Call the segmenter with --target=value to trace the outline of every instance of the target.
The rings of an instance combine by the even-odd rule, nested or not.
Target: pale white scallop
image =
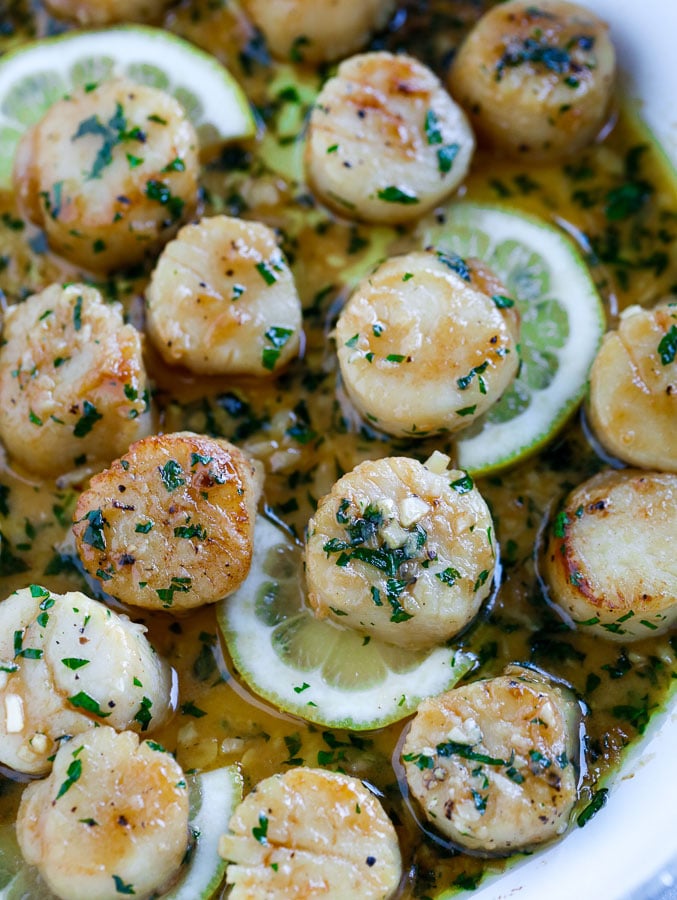
[[[372,222],[398,224],[418,218],[454,191],[466,176],[474,150],[474,137],[463,112],[446,91],[432,71],[411,56],[374,52],[353,57],[341,63],[335,76],[324,85],[310,116],[305,152],[306,173],[313,189],[323,201],[343,215]]]
[[[132,729],[149,733],[166,722],[173,712],[173,682],[171,668],[155,651],[145,636],[145,628],[79,592],[56,594],[37,584],[13,593],[0,604],[0,762],[20,772],[39,775],[50,770],[52,757],[60,742],[104,723],[118,730]]]
[[[292,274],[272,230],[261,223],[216,215],[184,227],[175,239],[166,246],[157,263],[147,293],[147,324],[150,338],[167,363],[182,365],[199,374],[239,374],[268,375],[283,368],[299,351],[302,318],[301,305]]]
[[[184,774],[172,755],[153,742],[139,742],[139,737],[130,731],[119,733],[104,725],[76,737],[59,747],[50,776],[27,787],[22,797],[17,820],[17,836],[22,853],[29,864],[35,865],[52,892],[64,900],[116,900],[124,893],[144,900],[170,884],[178,872],[189,845],[188,821],[189,811],[188,791]]]
[[[236,810],[230,822],[228,834],[222,836],[219,848],[220,855],[229,861],[226,880],[231,887],[230,900],[305,898],[309,900],[328,897],[344,900],[386,900],[394,894],[402,873],[401,857],[395,830],[379,801],[359,780],[344,774],[318,769],[299,767],[268,778],[258,784]]]

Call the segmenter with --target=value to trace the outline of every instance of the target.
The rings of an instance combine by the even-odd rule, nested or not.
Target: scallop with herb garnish
[[[124,323],[120,305],[106,303],[98,290],[82,284],[54,285],[7,310],[3,344],[0,350],[0,435],[11,456],[22,466],[44,476],[59,475],[85,463],[108,462],[150,431],[149,394],[142,354],[142,337],[132,325]]]
[[[476,131],[489,144],[514,156],[547,161],[574,154],[593,141],[609,114],[615,79],[615,50],[609,36],[608,26],[591,11],[567,0],[543,0],[537,4],[520,0],[494,5],[478,22],[459,49],[450,72],[449,83],[453,95],[467,112]]]
[[[39,585],[31,585],[14,593],[0,604],[0,762],[20,772],[39,775],[50,770],[52,756],[61,741],[101,724],[109,724],[118,730],[129,729],[150,732],[165,723],[173,711],[172,674],[169,666],[155,651],[145,636],[145,628],[79,592],[54,593]]]
[[[378,800],[359,780],[343,773],[303,767],[296,767],[258,783],[236,810],[230,822],[230,833],[222,836],[219,848],[220,855],[230,861],[226,879],[231,888],[231,900],[265,897],[277,900],[295,897],[308,899],[330,897],[345,900],[387,900],[394,892],[400,880],[402,865],[396,832]]]
[[[577,799],[580,708],[570,693],[539,673],[515,666],[499,677],[473,682],[421,703],[406,738],[402,753],[408,787],[434,828],[463,848],[491,855],[507,854],[530,847],[562,834],[568,826],[570,814]]]
[[[159,249],[197,208],[198,166],[198,137],[181,104],[164,91],[121,78],[79,88],[53,105],[36,125],[26,132],[17,151],[14,168],[14,183],[21,208],[32,222],[44,229],[51,249],[88,271],[103,272],[133,266]]]
[[[262,484],[261,466],[229,442],[187,432],[152,436],[132,445],[127,453],[107,470],[93,477],[87,490],[78,498],[73,527],[78,553],[86,570],[110,593],[129,605],[175,612],[215,602],[235,591],[247,575],[251,562],[255,515]]]
[[[515,309],[498,306],[507,290],[497,290],[498,281],[484,266],[434,250],[392,257],[361,281],[340,314],[335,332],[340,369],[345,388],[358,409],[375,427],[390,434],[412,438],[424,437],[432,432],[455,432],[464,429],[498,401],[515,377],[519,364],[516,335],[518,330]]]
[[[336,482],[329,494],[320,500],[317,511],[308,524],[306,544],[306,569],[309,602],[316,615],[395,645],[411,648],[428,647],[441,644],[471,622],[491,590],[496,561],[491,514],[471,478],[462,471],[447,468],[449,458],[437,452],[424,466],[415,459],[395,457],[363,462]]]
[[[154,896],[171,882],[178,872],[189,846],[189,797],[184,773],[172,755],[155,742],[142,741],[132,732],[117,733],[104,725],[63,744],[57,752],[50,777],[27,786],[23,794],[17,820],[17,835],[24,858],[38,869],[51,891],[64,900],[117,900],[122,893],[142,899]]]
[[[324,202],[344,215],[372,222],[398,224],[417,219],[451,193],[467,174],[476,143],[464,113],[448,94],[432,71],[412,57],[381,52],[374,52],[353,57],[341,63],[335,76],[324,85],[310,115],[305,158],[308,181]]]

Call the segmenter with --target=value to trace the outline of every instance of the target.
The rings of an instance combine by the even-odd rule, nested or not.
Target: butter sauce
[[[339,220],[317,205],[299,177],[302,129],[308,106],[329,69],[314,71],[300,63],[272,64],[260,37],[233,3],[195,0],[168,13],[164,26],[204,47],[229,66],[255,105],[267,137],[228,147],[203,172],[203,214],[225,213],[258,219],[278,230],[304,305],[305,350],[303,357],[276,380],[198,378],[168,368],[146,347],[160,430],[190,429],[226,437],[253,453],[266,464],[265,502],[269,512],[289,525],[300,538],[317,501],[341,474],[363,459],[397,453],[425,459],[432,449],[449,450],[443,438],[414,444],[384,438],[356,417],[339,386],[331,330],[351,285],[388,251],[407,248],[407,233]],[[477,484],[493,510],[504,576],[497,596],[459,643],[479,656],[472,679],[498,674],[510,662],[530,662],[571,685],[588,708],[581,810],[620,760],[624,749],[643,732],[652,713],[664,705],[677,675],[677,636],[643,640],[626,647],[571,630],[549,605],[536,571],[539,534],[567,491],[606,465],[587,439],[582,415],[578,415],[540,455]],[[132,610],[133,619],[147,623],[151,642],[179,672],[179,714],[154,737],[174,752],[183,768],[201,771],[234,762],[240,763],[248,789],[265,776],[303,763],[356,774],[378,790],[400,836],[406,873],[400,897],[429,897],[445,887],[473,887],[485,869],[498,870],[504,862],[486,862],[455,852],[421,830],[401,793],[392,760],[406,722],[372,733],[350,734],[319,729],[270,708],[240,685],[220,642],[212,607],[179,619]],[[461,194],[479,202],[501,202],[563,226],[584,251],[606,306],[609,328],[625,306],[677,295],[677,191],[672,173],[632,112],[618,106],[603,140],[563,164],[534,167],[478,153]],[[92,473],[77,473],[56,483],[36,481],[4,461],[0,473],[0,597],[34,581],[55,590],[88,589],[68,554],[58,549],[67,534],[77,494]],[[443,75],[464,32],[489,3],[435,0],[425,3],[404,2],[385,33],[374,39],[373,47],[412,52]],[[16,304],[51,281],[74,280],[75,270],[49,254],[40,233],[20,220],[12,196],[0,195],[0,298]],[[38,4],[12,0],[0,16],[0,51],[62,29]],[[136,272],[99,284],[108,298],[123,301],[129,319],[140,325],[147,272]],[[6,770],[0,780],[0,828],[13,822],[22,785]]]

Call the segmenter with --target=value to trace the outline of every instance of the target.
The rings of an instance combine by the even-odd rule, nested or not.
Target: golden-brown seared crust
[[[543,573],[552,598],[578,625],[611,639],[636,640],[667,630],[677,619],[677,574],[674,563],[674,555],[677,500],[677,475],[636,470],[605,471],[583,483],[570,494],[550,524],[543,559]]]
[[[132,445],[127,454],[91,480],[89,489],[82,494],[75,509],[73,530],[80,559],[89,573],[100,580],[105,590],[126,603],[147,608],[178,611],[214,602],[233,592],[243,581],[250,568],[255,515],[262,479],[260,466],[231,443],[187,432],[152,436]]]

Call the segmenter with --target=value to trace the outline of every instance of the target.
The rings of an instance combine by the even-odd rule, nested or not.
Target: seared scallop
[[[612,471],[599,473],[572,491],[550,524],[543,562],[543,574],[549,588],[551,599],[567,613],[577,625],[609,639],[625,641],[645,638],[665,631],[677,622],[677,566],[675,559],[677,492],[677,475],[633,470]]]
[[[298,351],[301,331],[301,305],[292,274],[278,245],[274,232],[264,224],[216,215],[183,228],[175,240],[169,243],[158,260],[147,294],[147,321],[150,338],[167,363],[182,365],[198,374],[238,374],[267,375],[283,368]]]
[[[64,743],[57,752],[50,777],[27,786],[23,794],[17,820],[17,837],[25,860],[36,867],[51,891],[64,900],[118,900],[121,894],[133,895],[141,900],[154,896],[170,884],[178,872],[189,845],[188,821],[189,805],[187,784],[182,770],[173,757],[155,742],[143,742],[132,732],[117,733],[109,727],[99,727]]]
[[[413,459],[396,457],[364,462],[336,482],[330,493],[319,501],[317,511],[308,524],[305,555],[309,602],[316,615],[396,645],[410,648],[427,647],[442,643],[469,624],[490,592],[496,562],[492,520],[489,510],[471,478],[461,471],[447,469],[448,458],[438,454],[425,466]]]
[[[91,576],[99,580],[106,591],[122,601],[135,606],[176,612],[215,602],[236,590],[248,573],[251,562],[255,514],[262,484],[261,466],[229,442],[186,432],[153,436],[135,443],[121,459],[115,460],[110,468],[92,478],[88,489],[79,497],[75,512],[73,530],[80,559]]]
[[[163,91],[121,78],[104,82],[93,89],[84,86],[53,105],[37,124],[27,131],[20,144],[14,164],[14,184],[22,210],[32,222],[44,230],[51,249],[89,271],[101,272],[132,266],[158,250],[194,212],[197,206],[198,168],[198,138],[180,103]]]
[[[229,862],[226,879],[231,888],[230,900],[251,900],[264,897],[270,900],[333,898],[344,900],[387,900],[397,888],[402,872],[401,858],[395,830],[378,800],[360,781],[342,773],[299,767],[268,778],[258,784],[236,810],[230,822],[229,833],[221,837],[219,854]]]
[[[267,44],[279,59],[314,62],[339,59],[360,49],[368,40],[372,32],[385,26],[395,6],[395,0],[325,0],[320,4],[311,0],[245,0],[245,8],[265,36]]]
[[[606,334],[591,369],[589,407],[590,421],[597,438],[609,452],[630,465],[665,471],[677,472],[677,303],[665,302],[648,311],[634,306],[624,311],[617,329]]]
[[[463,112],[451,98],[432,71],[412,57],[381,52],[374,52],[353,57],[341,63],[335,76],[324,85],[310,116],[305,155],[307,176],[313,188],[323,201],[343,215],[368,221],[395,224],[417,219],[451,193],[465,178],[474,149],[474,137]]]
[[[109,461],[150,431],[149,392],[142,356],[141,336],[132,325],[124,324],[120,305],[105,303],[98,290],[81,284],[55,285],[7,310],[3,345],[0,349],[0,435],[11,456],[22,466],[41,475],[58,475],[86,462]]]
[[[37,775],[49,771],[53,755],[62,740],[105,723],[119,730],[131,729],[150,733],[166,722],[173,712],[173,683],[171,669],[145,638],[145,628],[79,592],[56,594],[38,584],[14,593],[0,604],[0,762],[20,772]]]
[[[574,154],[594,140],[609,115],[615,79],[615,53],[607,25],[588,9],[567,0],[544,0],[535,5],[525,0],[511,0],[493,6],[485,13],[460,47],[450,73],[449,83],[452,94],[467,112],[476,131],[487,143],[514,156],[527,159],[551,160]]]
[[[489,855],[507,854],[528,848],[562,834],[568,827],[570,814],[577,799],[580,709],[569,692],[533,671],[514,667],[505,675],[469,684],[421,702],[401,750],[409,790],[434,828],[462,848]]]
[[[432,432],[453,432],[465,429],[499,399],[512,382],[519,365],[513,311],[499,308],[486,291],[498,284],[483,267],[476,272],[464,260],[431,250],[392,257],[361,281],[340,314],[334,333],[343,385],[357,408],[375,427],[396,436],[423,437]]]

